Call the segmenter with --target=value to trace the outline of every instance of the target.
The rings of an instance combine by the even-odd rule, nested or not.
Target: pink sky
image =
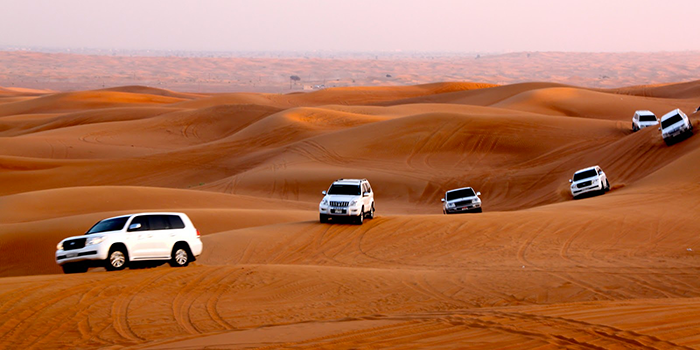
[[[48,1],[30,0],[3,0],[0,15],[0,45],[79,48],[234,51],[396,51],[504,52],[511,51],[679,51],[700,49],[699,41],[700,0],[608,0],[568,1],[556,0],[501,0],[479,1],[439,0],[422,1],[414,0],[257,0],[253,1],[225,0],[186,1],[172,0],[131,0],[109,1],[77,0]]]

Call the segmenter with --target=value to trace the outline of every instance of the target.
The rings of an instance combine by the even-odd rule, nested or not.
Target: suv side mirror
[[[364,192],[363,195],[363,197],[369,197],[370,192],[369,194],[369,192]]]
[[[569,182],[572,183],[572,179],[569,179]]]
[[[323,196],[327,195],[327,193],[325,190],[321,192],[323,194],[321,195],[325,195]]]
[[[479,196],[481,195],[481,192],[477,192],[476,195]]]
[[[130,231],[132,231],[140,229],[143,226],[139,223],[134,223],[130,225],[128,229]]]
[[[441,198],[441,202],[445,202],[445,198]]]

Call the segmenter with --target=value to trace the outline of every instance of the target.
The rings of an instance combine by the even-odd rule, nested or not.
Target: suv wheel
[[[361,225],[363,224],[365,214],[364,209],[364,207],[362,207],[360,215],[357,216],[356,220],[356,224]]]
[[[171,254],[171,259],[169,263],[171,267],[183,267],[188,265],[190,261],[190,257],[189,250],[184,244],[179,244],[174,247]]]
[[[374,204],[373,202],[370,212],[368,214],[367,218],[369,219],[373,219],[375,215],[375,211]]]
[[[610,185],[608,180],[606,177],[606,182],[605,189],[606,193],[608,191],[610,191]]]
[[[63,272],[66,274],[82,273],[87,272],[88,268],[87,264],[81,263],[68,263],[63,265],[62,266]]]
[[[320,214],[320,218],[319,219],[321,223],[327,223],[328,221],[328,216],[325,214]]]
[[[108,256],[106,260],[106,269],[109,271],[121,270],[125,268],[128,262],[128,255],[125,249],[121,247],[118,247],[110,249]]]

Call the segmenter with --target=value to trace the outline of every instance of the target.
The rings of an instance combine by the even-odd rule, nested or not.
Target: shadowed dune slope
[[[697,82],[603,90],[542,82],[499,86],[473,83],[444,83],[398,87],[340,88],[293,94],[193,94],[136,86],[65,93],[0,89],[0,348],[90,348],[169,349],[332,348],[689,349],[700,348],[700,279],[700,223],[696,215],[700,202],[700,138],[697,134],[668,147],[654,126],[632,133],[630,123],[635,109],[650,109],[659,115],[676,107],[690,113],[697,107]],[[99,266],[83,274],[64,275],[54,261],[55,245],[63,238],[81,234],[99,220],[125,213],[173,211],[186,212],[200,232],[205,251],[188,267],[133,265],[124,271],[108,272]],[[361,225],[319,223],[318,206],[322,192],[336,178],[368,178],[375,193],[377,216]],[[568,180],[576,170],[598,164],[604,169],[613,188],[610,192],[572,201]],[[446,190],[469,185],[482,193],[483,214],[441,215],[441,199]],[[697,115],[690,115],[696,130],[700,127]]]

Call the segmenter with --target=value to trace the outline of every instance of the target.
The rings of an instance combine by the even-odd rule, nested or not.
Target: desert
[[[540,349],[700,349],[700,224],[696,210],[700,202],[700,137],[696,135],[668,147],[654,126],[632,133],[631,118],[636,110],[650,110],[658,116],[679,107],[698,130],[700,81],[667,82],[646,78],[604,87],[525,77],[531,82],[457,81],[407,85],[329,87],[307,92],[216,92],[131,85],[71,90],[49,85],[3,86],[0,96],[0,349],[205,349],[300,348],[327,349],[411,348]],[[179,269],[166,265],[109,272],[99,267],[82,274],[63,274],[53,258],[58,241],[84,232],[99,220],[116,215],[154,211],[186,212],[201,233],[204,251],[195,263]],[[368,178],[375,192],[377,216],[361,225],[319,223],[318,204],[324,191],[337,178]],[[600,164],[610,180],[610,193],[572,201],[568,182],[575,170]],[[469,185],[482,193],[483,214],[442,215],[440,201],[446,190]]]

